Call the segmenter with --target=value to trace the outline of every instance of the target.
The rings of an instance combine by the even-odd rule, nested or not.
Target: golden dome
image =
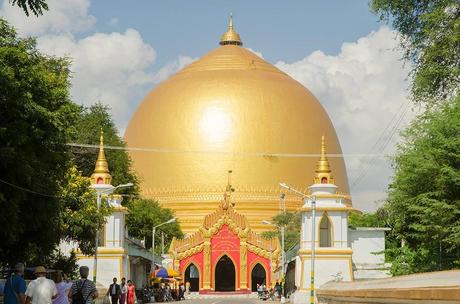
[[[174,210],[185,232],[192,232],[201,225],[203,216],[215,210],[222,199],[227,183],[227,171],[232,170],[232,185],[236,191],[231,195],[237,211],[246,215],[254,230],[268,229],[261,224],[262,219],[268,220],[279,212],[280,181],[305,191],[315,176],[315,168],[321,149],[321,135],[325,136],[329,154],[341,154],[341,148],[334,128],[325,110],[309,90],[277,68],[241,46],[229,44],[218,47],[159,85],[147,95],[138,108],[127,127],[125,138],[129,147],[136,148],[130,151],[134,167],[142,179],[141,189],[144,196],[158,199],[165,206]],[[329,162],[338,190],[346,194],[349,192],[346,172],[343,157],[330,157]],[[287,194],[286,205],[288,209],[293,210],[301,206],[301,199]],[[314,154],[310,157],[300,156],[296,158],[295,154]]]

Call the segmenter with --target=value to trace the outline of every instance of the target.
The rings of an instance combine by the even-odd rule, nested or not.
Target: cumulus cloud
[[[87,106],[99,101],[110,106],[114,120],[122,135],[132,113],[147,92],[156,84],[166,79],[171,75],[192,61],[192,57],[180,56],[154,72],[152,67],[156,57],[156,51],[152,46],[145,42],[139,32],[134,29],[128,29],[123,32],[101,33],[96,33],[77,39],[76,34],[88,29],[92,29],[96,21],[95,17],[89,14],[90,0],[48,0],[49,10],[38,18],[34,16],[26,17],[23,11],[16,6],[12,6],[8,1],[4,1],[0,9],[0,14],[16,27],[19,33],[24,36],[32,35],[37,37],[38,48],[45,53],[52,55],[69,57],[72,63],[71,93],[74,101]],[[119,20],[115,17],[108,21],[110,25],[117,24]]]
[[[33,14],[29,17],[26,16],[21,8],[11,5],[10,1],[4,0],[0,11],[0,15],[5,18],[17,28],[19,33],[23,35],[39,35],[47,33],[56,33],[77,32],[88,29],[96,23],[96,18],[88,13],[88,9],[90,5],[90,0],[47,0],[49,10],[44,12],[42,16],[37,17]]]
[[[143,84],[153,84],[153,77],[146,71],[156,58],[156,52],[151,46],[144,42],[139,32],[133,29],[128,29],[123,33],[97,33],[79,40],[70,35],[43,36],[38,38],[38,46],[44,53],[70,57],[72,61],[72,86],[71,90],[74,100],[85,105],[90,105],[97,101],[101,101],[111,107],[117,124],[121,125],[130,117],[126,115],[132,110],[131,92],[142,88]]]
[[[187,65],[196,60],[198,58],[194,58],[187,56],[179,55],[179,56],[176,60],[169,62],[154,74],[152,78],[154,83],[159,83],[169,78],[169,77],[183,68]]]
[[[353,197],[356,206],[361,209],[372,210],[376,208],[374,201],[380,200],[385,197],[385,189],[392,171],[388,160],[382,155],[393,152],[393,148],[398,136],[397,131],[390,139],[392,128],[401,116],[399,128],[403,127],[413,115],[407,111],[407,80],[409,68],[400,61],[401,55],[397,48],[396,34],[387,27],[382,27],[377,31],[373,32],[351,43],[344,43],[339,54],[335,56],[325,54],[321,51],[315,51],[299,61],[288,63],[281,61],[275,65],[290,75],[312,91],[329,113],[338,134],[344,154],[368,154],[387,125],[391,125],[385,132],[380,142],[372,152],[380,155],[375,158],[350,156],[346,158],[347,169]],[[362,177],[360,182],[353,185],[353,181],[365,170],[369,173]],[[382,149],[388,140],[387,149]],[[406,109],[406,115],[401,115]]]

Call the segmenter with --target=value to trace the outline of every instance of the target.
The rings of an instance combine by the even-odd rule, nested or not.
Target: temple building
[[[279,276],[275,276],[274,271],[279,264],[280,250],[280,245],[277,238],[271,239],[266,239],[253,232],[245,216],[235,211],[231,198],[232,188],[229,175],[229,181],[221,202],[216,211],[205,216],[200,229],[182,240],[173,239],[169,252],[172,256],[176,267],[182,274],[185,282],[191,282],[191,291],[198,291],[202,294],[213,291],[236,291],[247,293],[257,290],[257,284],[274,285]],[[194,271],[197,275],[193,275]]]
[[[186,237],[172,242],[170,250],[173,265],[191,285],[192,291],[203,293],[223,291],[250,292],[259,281],[271,286],[277,280],[282,279],[280,260],[281,250],[278,239],[267,240],[261,237],[262,232],[275,229],[274,225],[263,225],[284,210],[302,212],[302,227],[296,285],[305,292],[306,264],[309,247],[308,222],[312,212],[308,205],[304,205],[303,198],[289,192],[280,200],[283,191],[278,184],[284,183],[318,199],[317,228],[321,266],[328,270],[322,273],[322,281],[340,272],[345,280],[352,280],[355,269],[354,257],[369,257],[370,249],[361,247],[351,240],[347,221],[348,213],[353,210],[342,151],[333,125],[324,108],[308,89],[279,69],[243,46],[242,40],[231,20],[228,29],[222,36],[218,47],[181,70],[154,88],[142,101],[126,129],[125,137],[135,169],[140,178],[142,195],[159,201],[162,206],[172,209]],[[381,247],[382,238],[379,234],[376,244]],[[335,155],[327,160],[325,146],[329,155]]]

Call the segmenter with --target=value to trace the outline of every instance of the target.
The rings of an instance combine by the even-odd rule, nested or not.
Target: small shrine
[[[266,239],[252,231],[245,216],[238,213],[231,199],[231,194],[234,190],[231,185],[230,178],[231,171],[229,171],[228,183],[221,202],[217,210],[205,216],[202,225],[199,230],[183,239],[173,239],[169,252],[173,258],[175,269],[179,270],[183,277],[183,281],[190,283],[190,291],[198,291],[202,294],[214,292],[226,292],[249,293],[256,290],[257,284],[264,284],[268,287],[273,286],[276,281],[274,270],[278,268],[279,258],[281,251],[278,239]]]

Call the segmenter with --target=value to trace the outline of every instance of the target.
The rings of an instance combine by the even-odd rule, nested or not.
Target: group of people
[[[98,295],[95,284],[92,281],[88,280],[89,268],[84,266],[80,268],[80,279],[71,283],[66,276],[61,271],[56,271],[52,273],[52,280],[47,278],[47,271],[45,267],[41,266],[36,267],[34,271],[36,278],[27,285],[24,279],[24,264],[18,263],[15,267],[14,273],[7,278],[4,288],[4,304],[69,304],[71,300],[73,304],[90,304]]]
[[[121,284],[117,284],[117,278],[113,278],[113,283],[109,287],[107,291],[106,295],[110,297],[112,304],[134,304],[136,300],[136,296],[135,287],[131,280],[126,281],[125,277],[121,279]]]
[[[153,285],[153,293],[156,301],[159,302],[165,302],[176,301],[185,300],[185,287],[183,283],[179,284],[178,289],[172,288],[171,288],[170,284],[166,283],[159,284],[157,283]]]
[[[23,277],[25,269],[24,264],[18,263],[15,267],[14,272],[6,280],[3,290],[5,304],[91,304],[98,296],[98,292],[93,281],[88,280],[89,268],[85,266],[79,268],[80,279],[74,281],[70,281],[67,276],[60,271],[55,271],[51,273],[52,280],[47,278],[47,271],[45,267],[41,266],[36,267],[34,271],[36,278],[27,285]],[[115,277],[107,292],[107,296],[110,296],[112,304],[134,304],[136,297],[134,284],[129,280],[122,278],[120,286],[117,284],[117,280]]]
[[[281,284],[278,282],[276,282],[275,286],[269,290],[267,288],[265,284],[266,283],[258,284],[256,286],[259,297],[263,296],[267,296],[269,298],[276,298],[280,299],[282,296],[283,289]]]

